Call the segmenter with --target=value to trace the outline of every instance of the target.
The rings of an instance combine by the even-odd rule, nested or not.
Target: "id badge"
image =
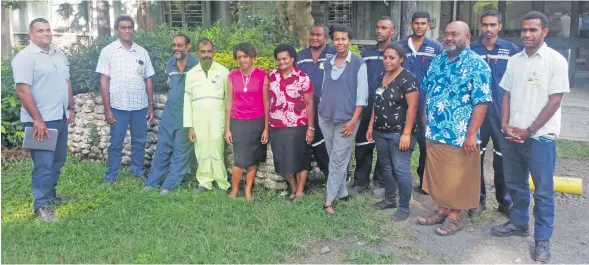
[[[376,95],[382,96],[382,95],[384,91],[385,90],[381,87],[382,88],[378,88],[375,93],[376,93]]]
[[[322,69],[323,71],[324,67],[324,63],[322,62],[321,64],[320,62],[319,69]]]
[[[137,73],[138,75],[142,75],[144,71],[144,67],[141,65],[140,64],[137,68]]]

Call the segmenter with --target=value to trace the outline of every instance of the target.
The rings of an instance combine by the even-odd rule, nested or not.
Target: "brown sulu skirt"
[[[427,153],[423,184],[424,191],[428,192],[433,200],[438,206],[451,209],[464,210],[478,207],[480,198],[480,175],[481,169],[480,152],[470,155],[466,154],[462,148],[459,148],[427,139]]]

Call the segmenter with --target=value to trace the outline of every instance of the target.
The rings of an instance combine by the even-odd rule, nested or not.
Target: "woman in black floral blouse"
[[[385,48],[383,58],[385,69],[379,80],[379,87],[376,91],[372,115],[367,134],[367,141],[375,141],[379,162],[382,166],[385,183],[385,199],[374,206],[381,208],[387,208],[396,207],[395,189],[398,189],[399,197],[399,208],[392,217],[392,221],[403,221],[409,217],[409,205],[412,189],[412,179],[410,167],[411,155],[417,140],[412,134],[416,132],[416,120],[419,97],[415,76],[401,66],[406,53],[403,47],[395,42]]]

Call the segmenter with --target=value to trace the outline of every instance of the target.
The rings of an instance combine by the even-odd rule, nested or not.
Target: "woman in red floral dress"
[[[310,167],[310,145],[314,137],[314,129],[313,86],[309,76],[295,67],[296,51],[292,45],[286,44],[279,44],[274,51],[274,56],[277,61],[278,69],[272,71],[269,76],[270,108],[270,143],[273,153],[275,172],[285,177],[290,185],[291,193],[289,197],[291,201],[304,194],[304,187]]]

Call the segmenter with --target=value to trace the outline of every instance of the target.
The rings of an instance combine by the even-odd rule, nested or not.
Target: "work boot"
[[[502,237],[515,236],[525,237],[529,236],[529,227],[528,225],[522,226],[517,226],[512,223],[509,221],[502,225],[494,226],[491,230],[491,235],[498,237]]]
[[[53,210],[48,206],[43,206],[35,210],[35,215],[41,220],[45,222],[55,222],[59,220],[55,215]]]
[[[409,210],[404,209],[400,208],[401,209],[398,209],[392,217],[392,221],[395,222],[400,222],[406,220],[410,215],[410,214]]]
[[[388,203],[384,200],[373,205],[373,208],[377,210],[383,210],[388,209],[395,208],[397,207],[397,203],[396,202],[392,203]]]
[[[549,241],[535,241],[535,246],[532,255],[532,259],[537,262],[542,262],[544,263],[549,261],[551,257],[550,250]]]
[[[479,203],[479,207],[471,209],[468,211],[468,215],[471,217],[475,217],[480,215],[487,209],[485,201],[483,201]]]

